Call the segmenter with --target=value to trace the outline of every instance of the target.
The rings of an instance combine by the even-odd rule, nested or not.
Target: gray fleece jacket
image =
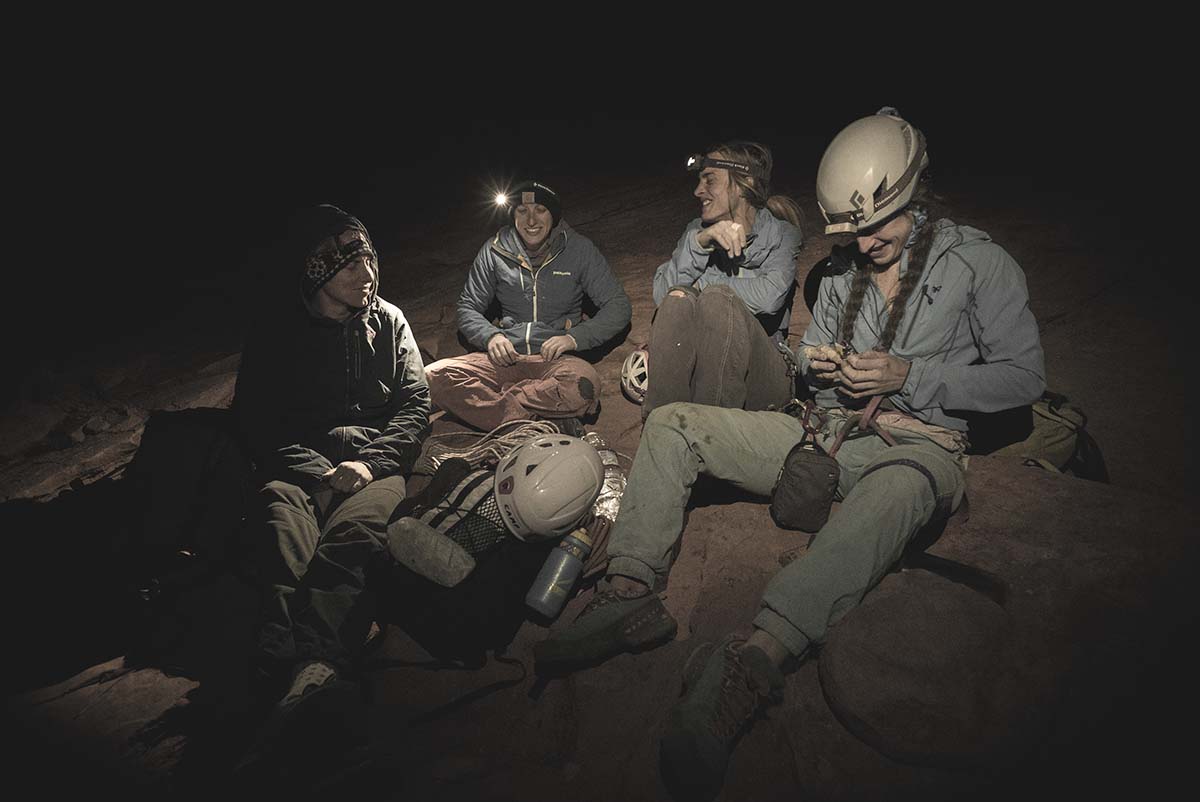
[[[889,352],[911,363],[910,373],[901,389],[889,397],[895,406],[927,422],[963,432],[968,424],[956,411],[993,412],[1031,403],[1045,390],[1044,360],[1037,325],[1030,309],[1025,277],[1019,265],[983,231],[938,219],[926,269],[907,303],[906,312]],[[823,279],[811,324],[804,335],[797,359],[821,407],[843,406],[833,387],[823,387],[812,374],[802,347],[835,342],[854,270]],[[850,342],[861,353],[877,345],[887,322],[884,298],[872,281],[868,287]],[[901,262],[901,275],[908,271],[908,250]]]
[[[693,219],[687,226],[670,259],[656,270],[653,285],[653,297],[657,307],[673,286],[688,286],[700,290],[716,284],[729,286],[759,320],[775,342],[782,342],[786,336],[790,320],[790,307],[796,272],[796,258],[802,243],[801,231],[796,226],[775,217],[766,209],[759,209],[741,259],[735,263],[727,261],[721,249],[703,250],[695,237],[703,225],[700,218]]]
[[[540,267],[533,268],[523,243],[512,226],[506,226],[479,249],[458,302],[458,325],[469,343],[482,349],[495,334],[503,333],[521,354],[537,354],[544,341],[556,335],[571,334],[581,352],[600,346],[618,334],[631,320],[631,303],[603,256],[590,240],[575,231],[564,220],[550,234],[550,251]],[[484,316],[493,299],[499,300],[501,318],[497,327]],[[582,319],[582,302],[585,294],[598,309],[594,318]]]

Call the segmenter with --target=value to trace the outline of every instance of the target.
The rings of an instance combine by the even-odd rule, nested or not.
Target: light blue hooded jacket
[[[994,412],[1033,403],[1045,389],[1044,359],[1037,324],[1030,309],[1024,273],[1012,257],[983,231],[943,219],[935,222],[934,238],[924,273],[907,301],[906,312],[889,352],[911,363],[910,373],[901,389],[889,397],[896,407],[930,423],[964,432],[969,427],[959,412]],[[822,279],[812,321],[804,336],[797,357],[809,386],[816,389],[817,403],[826,408],[845,405],[832,387],[822,387],[811,371],[802,347],[836,342],[854,270]],[[869,283],[850,341],[859,353],[876,347],[887,323],[884,298],[873,282]],[[901,275],[908,271],[908,250],[902,256]]]
[[[691,221],[678,242],[670,260],[656,270],[653,285],[653,296],[657,307],[673,286],[688,286],[700,290],[713,285],[728,285],[763,324],[768,335],[777,343],[784,341],[790,321],[790,308],[796,273],[796,259],[803,240],[800,229],[788,222],[778,219],[764,208],[758,210],[739,266],[734,275],[729,275],[715,264],[714,251],[701,248],[696,237],[703,225],[700,217]]]

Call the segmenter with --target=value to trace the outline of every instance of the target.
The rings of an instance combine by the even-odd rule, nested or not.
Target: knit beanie
[[[561,201],[556,192],[547,186],[532,180],[521,183],[512,191],[513,199],[509,207],[509,218],[510,224],[514,224],[515,212],[518,205],[536,203],[545,207],[552,214],[552,227],[557,226],[561,218]]]
[[[301,290],[304,299],[310,299],[339,271],[364,253],[377,259],[377,255],[363,222],[333,205],[323,204],[305,210],[292,221],[291,236],[295,253],[303,253],[304,265],[301,281]],[[338,235],[349,230],[357,231],[361,236],[344,243],[338,241]]]

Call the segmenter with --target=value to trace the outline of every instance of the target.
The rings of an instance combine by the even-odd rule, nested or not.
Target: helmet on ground
[[[816,192],[819,207],[826,221],[825,233],[855,232],[876,225],[907,206],[915,191],[921,173],[929,164],[925,140],[921,132],[896,114],[894,109],[883,109],[877,114],[857,120],[840,131],[827,148],[818,167]]]
[[[560,537],[573,529],[591,509],[601,490],[604,478],[603,464],[594,447],[578,438],[557,433],[532,438],[507,455],[497,466],[494,481],[495,497],[506,526],[519,539],[529,541]]]
[[[621,376],[621,388],[627,398],[639,404],[644,403],[648,385],[648,352],[644,349],[637,349],[630,353],[623,362]]]

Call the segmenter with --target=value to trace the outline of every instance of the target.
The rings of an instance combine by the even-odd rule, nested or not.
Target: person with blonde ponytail
[[[645,420],[653,410],[668,403],[686,401],[747,410],[780,409],[794,396],[795,365],[786,344],[798,253],[802,239],[802,215],[795,201],[785,196],[770,196],[771,150],[760,143],[733,141],[714,145],[688,160],[688,168],[699,173],[694,195],[700,200],[700,217],[688,224],[672,255],[654,274],[653,293],[656,308],[648,350],[649,377],[641,416]]]
[[[945,219],[931,220],[916,188],[929,160],[923,134],[890,108],[843,128],[826,150],[817,172],[817,196],[827,233],[855,234],[857,255],[821,282],[817,302],[797,360],[817,399],[799,415],[680,402],[659,407],[647,418],[608,545],[607,577],[576,620],[534,648],[539,663],[562,668],[588,666],[622,652],[646,650],[675,636],[677,624],[660,599],[684,525],[687,501],[700,472],[762,497],[772,495],[790,452],[815,438],[815,448],[836,458],[839,507],[819,528],[802,557],[785,565],[768,583],[752,626],[697,648],[686,664],[687,693],[668,718],[661,744],[664,780],[688,798],[711,799],[720,791],[735,742],[764,708],[782,698],[784,673],[812,655],[834,625],[891,569],[915,534],[929,523],[943,521],[959,506],[965,490],[966,412],[993,412],[1034,402],[1045,388],[1042,350],[1022,270],[986,233]],[[732,255],[749,249],[735,205],[729,216],[691,230],[677,250],[719,248]],[[705,160],[711,166],[745,157],[729,150],[715,150]],[[657,381],[652,357],[649,387]],[[663,288],[678,278],[664,275]]]

